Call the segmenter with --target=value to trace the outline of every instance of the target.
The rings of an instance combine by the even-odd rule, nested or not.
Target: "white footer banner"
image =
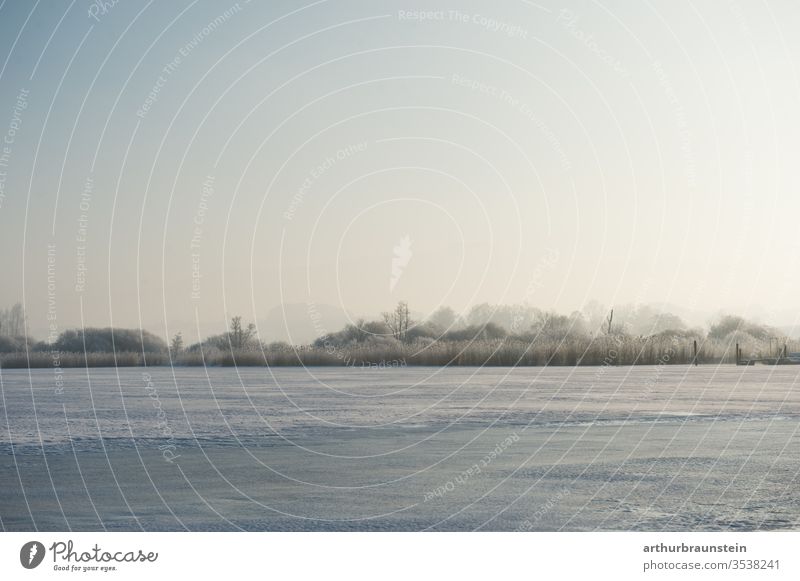
[[[0,579],[171,579],[191,573],[201,579],[341,579],[345,580],[420,579],[563,579],[800,579],[800,532],[718,533],[293,533],[30,533],[0,533]]]

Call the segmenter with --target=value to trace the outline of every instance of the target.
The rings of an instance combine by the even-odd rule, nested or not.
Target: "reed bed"
[[[346,366],[356,368],[384,368],[414,366],[570,366],[685,365],[695,362],[693,340],[658,337],[620,337],[579,337],[566,340],[539,340],[531,342],[515,338],[473,341],[418,341],[413,343],[391,342],[353,344],[331,347],[305,346],[240,350],[220,349],[215,347],[182,352],[172,356],[167,352],[74,353],[42,352],[0,354],[0,367],[5,369],[20,368],[48,368],[157,366],[164,365],[187,366]],[[698,342],[697,364],[735,364],[735,343],[731,340],[717,341],[705,340]],[[742,343],[742,353],[755,353],[763,347],[759,344]]]
[[[116,353],[93,352],[85,353],[22,352],[5,354],[0,354],[0,368],[6,369],[25,368],[63,368],[108,367],[127,367],[164,365],[169,363],[169,357],[164,353],[146,353],[125,351]]]

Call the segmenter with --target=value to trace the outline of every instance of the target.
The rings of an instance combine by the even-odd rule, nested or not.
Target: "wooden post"
[[[698,356],[698,351],[697,340],[694,340],[693,347],[693,357],[694,365],[697,366],[698,364],[697,358]]]
[[[739,365],[740,361],[740,350],[739,343],[736,343],[736,365]]]

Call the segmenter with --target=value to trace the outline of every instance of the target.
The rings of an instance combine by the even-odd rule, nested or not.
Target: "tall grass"
[[[263,366],[348,366],[352,367],[443,366],[451,365],[482,366],[542,366],[655,365],[688,364],[695,362],[693,341],[656,337],[604,337],[598,338],[581,337],[572,339],[529,342],[515,338],[477,341],[443,341],[408,343],[354,344],[333,348],[306,346],[273,350],[225,351],[217,349],[181,354],[173,359],[174,365]],[[696,361],[700,364],[735,363],[735,347],[731,341],[715,341],[707,340],[699,343]],[[756,345],[742,344],[743,352],[755,351]]]
[[[694,361],[692,340],[656,336],[652,337],[610,336],[597,337],[579,336],[574,338],[527,341],[516,337],[474,341],[419,341],[411,343],[384,341],[377,344],[355,343],[342,346],[286,346],[260,349],[234,350],[214,347],[182,352],[171,357],[168,353],[145,353],[128,351],[116,353],[61,353],[56,358],[52,352],[20,352],[0,355],[0,368],[95,367],[113,367],[173,365],[182,366],[342,366],[354,367],[445,366],[543,366],[656,365],[689,364]],[[701,364],[735,364],[735,338],[729,337],[722,340],[707,339],[699,342],[697,362]],[[748,357],[754,355],[774,355],[763,352],[763,343],[745,338],[741,342],[742,352]]]
[[[21,352],[6,354],[0,354],[0,368],[8,369],[19,368],[57,368],[112,367],[127,367],[161,365],[169,362],[169,357],[162,353],[146,353],[125,351],[117,353],[104,353],[100,352],[80,353],[69,352],[60,354],[56,357],[50,352]]]

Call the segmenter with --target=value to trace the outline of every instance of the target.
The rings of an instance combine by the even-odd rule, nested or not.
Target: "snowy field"
[[[800,384],[800,367],[657,367],[349,369],[177,368],[65,370],[62,384],[51,369],[2,371],[0,410],[0,523],[4,530],[719,530],[800,529]]]

